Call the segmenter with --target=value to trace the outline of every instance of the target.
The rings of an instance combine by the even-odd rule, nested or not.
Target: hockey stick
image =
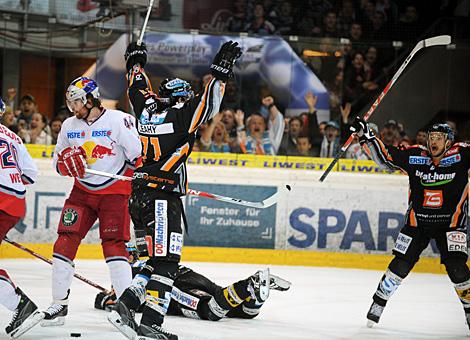
[[[369,109],[364,116],[363,119],[367,121],[394,84],[416,53],[420,50],[427,47],[446,45],[451,44],[451,37],[448,35],[441,35],[419,41],[397,71],[381,93],[377,98]],[[327,176],[331,171],[335,165],[345,152],[354,139],[355,133],[352,133],[341,148],[336,156],[325,171],[320,178],[320,182],[323,182]]]
[[[141,46],[145,32],[147,26],[151,11],[153,6],[154,0],[150,0],[150,1],[145,19],[140,34],[139,38],[137,41],[137,45],[140,46]]]
[[[269,197],[262,201],[248,201],[236,198],[218,195],[206,192],[196,190],[192,189],[188,189],[187,195],[190,195],[208,198],[214,200],[226,202],[260,209],[267,208],[277,203],[280,194],[290,191],[291,189],[290,185],[281,186],[282,190],[278,190],[278,191]],[[101,171],[90,169],[85,169],[86,173],[127,181],[131,181],[134,179],[131,177],[113,174]]]
[[[6,242],[18,248],[43,261],[48,263],[48,264],[52,265],[52,261],[49,259],[18,243],[9,239],[5,236],[4,239]],[[103,287],[95,283],[80,275],[75,273],[74,276],[75,277],[80,280],[107,294],[110,292]]]

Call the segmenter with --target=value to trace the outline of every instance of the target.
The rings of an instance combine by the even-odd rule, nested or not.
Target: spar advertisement
[[[317,179],[321,172],[291,170],[218,167],[211,170],[207,167],[189,166],[190,188],[253,202],[259,202],[276,193],[282,183],[288,182],[293,188],[290,192],[280,195],[278,203],[265,209],[255,208],[217,201],[197,196],[188,196],[183,199],[189,228],[184,237],[184,244],[193,247],[225,247],[236,248],[298,250],[321,252],[338,252],[370,254],[390,254],[402,225],[407,207],[407,183],[405,175],[358,174],[334,172],[325,183],[319,183]],[[39,180],[27,190],[27,216],[7,235],[17,242],[51,244],[55,241],[57,226],[61,217],[62,207],[73,185],[73,179],[55,174],[50,160],[36,160],[41,163]],[[82,243],[100,244],[97,222]],[[423,256],[437,256],[436,246],[432,244],[424,251]]]

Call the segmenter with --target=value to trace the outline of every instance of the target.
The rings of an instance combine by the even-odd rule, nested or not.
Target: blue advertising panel
[[[186,214],[189,227],[189,232],[184,241],[185,245],[196,246],[231,247],[246,248],[274,249],[275,239],[276,205],[263,209],[259,209],[232,204],[195,196],[186,196]],[[191,188],[196,190],[210,192],[220,195],[255,201],[261,201],[277,191],[277,187],[215,184],[202,184],[192,183]]]

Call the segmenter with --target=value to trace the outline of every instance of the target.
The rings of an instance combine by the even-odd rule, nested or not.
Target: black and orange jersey
[[[442,227],[452,227],[459,228],[466,227],[468,214],[469,179],[470,159],[470,145],[465,143],[454,143],[447,151],[438,164],[433,161],[428,151],[424,146],[416,145],[408,147],[397,147],[385,145],[377,137],[367,142],[374,160],[380,166],[393,170],[400,169],[408,174],[409,180],[409,189],[408,210],[406,216],[406,224],[413,226]]]
[[[224,94],[225,84],[214,78],[206,85],[202,94],[198,94],[185,103],[181,103],[162,110],[158,108],[160,104],[152,90],[151,84],[143,69],[137,65],[128,73],[128,95],[137,119],[137,128],[142,144],[142,164],[135,171],[135,177],[139,179],[139,173],[149,176],[161,177],[162,173],[172,175],[177,179],[178,183],[172,190],[180,194],[185,194],[187,190],[187,175],[186,162],[193,148],[198,127],[219,112],[220,105]]]

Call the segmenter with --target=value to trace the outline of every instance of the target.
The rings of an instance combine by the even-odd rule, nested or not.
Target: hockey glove
[[[375,138],[375,135],[373,131],[367,122],[361,118],[357,116],[352,124],[349,129],[352,133],[356,133],[357,137],[358,136],[361,143]]]
[[[233,66],[237,59],[242,55],[241,48],[239,47],[237,42],[229,41],[222,45],[220,49],[216,55],[210,67],[212,75],[216,78],[220,80],[225,82],[229,79],[233,77]]]
[[[76,177],[83,178],[85,174],[86,162],[87,156],[85,150],[81,147],[67,147],[59,152],[58,157],[58,164],[57,162],[58,169],[61,175],[66,176]]]
[[[147,61],[147,50],[146,46],[144,42],[139,46],[136,42],[132,42],[127,46],[126,51],[124,56],[126,63],[126,68],[128,72],[134,65],[138,64],[142,67],[144,67]]]
[[[98,293],[96,297],[95,298],[94,306],[96,309],[105,310],[112,310],[116,303],[117,298],[114,290],[113,288],[111,292],[107,294],[103,292]]]

